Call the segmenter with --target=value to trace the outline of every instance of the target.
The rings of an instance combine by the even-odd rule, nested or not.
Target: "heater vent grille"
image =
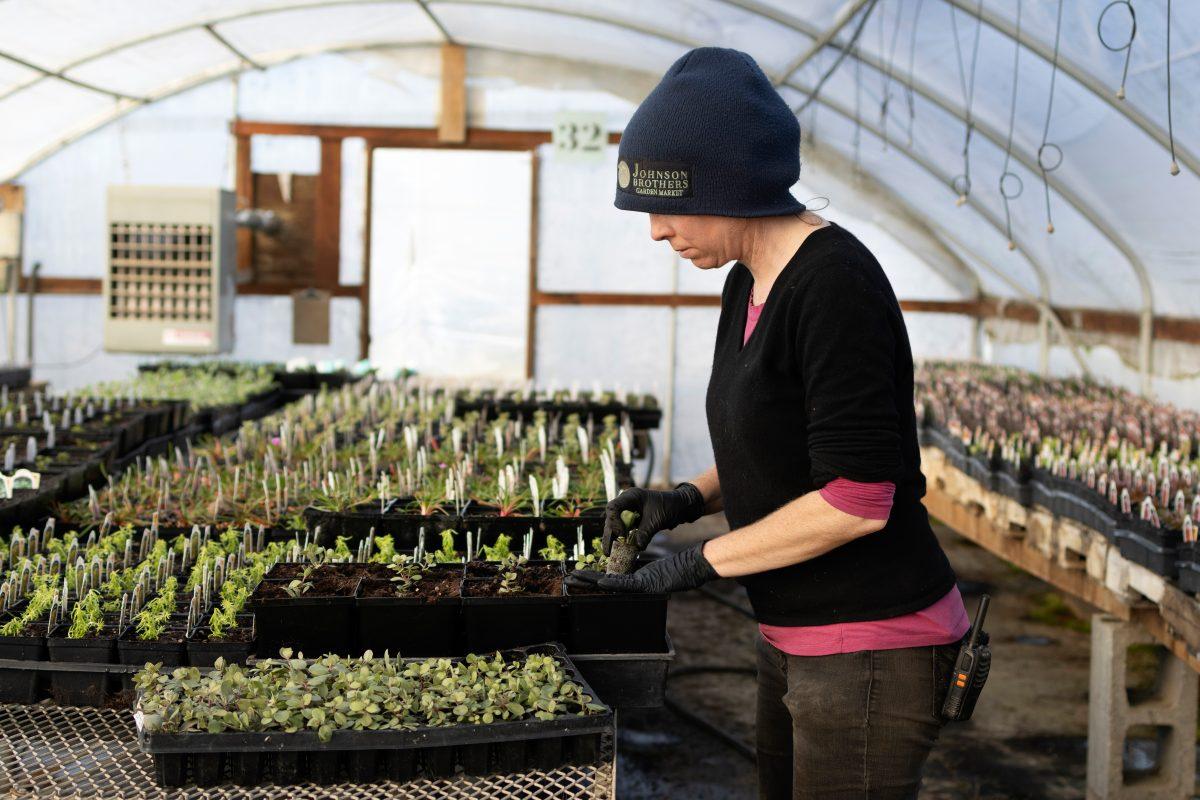
[[[110,258],[111,270],[108,314],[110,319],[207,322],[213,319],[212,274],[214,265],[212,225],[203,224],[171,224],[136,222],[112,222],[110,226]]]

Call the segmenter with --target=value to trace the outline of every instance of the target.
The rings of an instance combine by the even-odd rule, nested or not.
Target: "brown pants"
[[[809,799],[834,800],[897,800],[917,797],[924,763],[944,724],[940,714],[959,644],[870,651],[814,657],[790,656],[758,637],[757,744],[759,795],[763,800]]]

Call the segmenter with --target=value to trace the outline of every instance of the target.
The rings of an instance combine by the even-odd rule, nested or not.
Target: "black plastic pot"
[[[458,637],[461,597],[424,598],[420,597],[361,597],[357,600],[356,623],[356,653],[369,650],[378,655],[387,652],[408,657],[454,656],[462,653],[462,647]],[[360,595],[367,586],[376,583],[390,584],[390,581],[364,581],[360,585]],[[447,571],[461,572],[461,568],[451,567]]]
[[[122,664],[143,666],[149,663],[160,663],[168,673],[173,668],[186,665],[186,649],[183,630],[173,634],[169,630],[165,635],[168,639],[161,641],[142,641],[137,639],[135,630],[132,625],[117,642],[117,650],[118,662]],[[125,673],[120,676],[121,687],[123,691],[133,690],[133,674]],[[179,639],[173,642],[168,638],[173,635]]]
[[[50,693],[59,705],[101,707],[113,689],[112,677],[105,671],[55,671],[50,674]],[[117,638],[113,635],[79,639],[65,638],[67,627],[61,624],[46,640],[51,662],[62,663],[117,664]]]
[[[668,636],[665,641],[646,653],[602,654],[572,654],[571,658],[587,682],[609,706],[620,709],[659,708],[665,703],[665,689],[669,668],[674,659],[675,650]]]
[[[420,540],[420,530],[425,529],[425,551],[432,551],[440,548],[440,534],[446,530],[454,530],[461,535],[460,550],[465,541],[465,527],[463,518],[457,515],[437,514],[427,516],[418,514],[399,511],[391,511],[383,516],[380,527],[376,529],[376,535],[385,534],[393,537],[395,549],[399,552],[410,551],[417,546]]]
[[[323,546],[333,546],[339,536],[346,536],[351,547],[366,539],[373,528],[377,536],[382,534],[384,515],[378,503],[369,503],[359,505],[348,511],[341,512],[327,511],[309,507],[302,512],[308,532],[314,532],[320,527],[320,533],[317,543]]]
[[[247,610],[254,613],[258,637],[257,652],[260,657],[276,657],[280,648],[286,647],[313,657],[331,653],[348,656],[354,649],[355,590],[350,596],[313,597],[306,594],[295,598],[290,597],[266,599],[252,596],[247,604]]]
[[[43,696],[46,683],[42,673],[35,669],[0,669],[0,703],[33,704]],[[0,658],[32,662],[48,661],[48,653],[45,635],[0,637]]]
[[[467,653],[483,653],[551,641],[563,641],[563,613],[565,601],[564,596],[538,595],[512,595],[473,597],[468,595],[468,582],[490,580],[466,578],[464,582],[463,609],[464,646]]]
[[[567,586],[567,633],[568,653],[651,653],[665,647],[668,594],[632,594],[597,591],[593,593],[582,593]]]
[[[254,633],[254,623],[250,622],[251,637],[243,641],[234,639],[214,641],[210,639],[211,631],[207,626],[199,628],[186,641],[187,658],[189,665],[204,668],[213,666],[218,658],[224,659],[226,663],[245,664],[256,651],[257,643]]]

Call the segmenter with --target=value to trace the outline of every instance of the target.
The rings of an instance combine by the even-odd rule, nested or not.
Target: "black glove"
[[[702,553],[703,543],[697,543],[670,557],[652,561],[630,575],[610,575],[590,570],[576,571],[567,576],[566,581],[569,587],[586,588],[598,587],[607,591],[642,593],[666,593],[693,589],[719,577],[715,570]]]
[[[691,483],[683,483],[669,491],[653,491],[642,488],[631,488],[623,491],[607,505],[602,544],[604,553],[609,555],[614,537],[623,536],[628,532],[621,520],[621,512],[632,511],[641,515],[636,527],[636,544],[639,551],[645,549],[654,535],[663,530],[669,530],[684,522],[693,522],[703,516],[704,500],[698,488]]]

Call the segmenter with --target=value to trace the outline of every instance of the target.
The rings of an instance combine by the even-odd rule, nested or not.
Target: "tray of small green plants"
[[[388,654],[308,659],[288,649],[247,666],[218,664],[210,671],[182,667],[171,672],[150,664],[134,679],[139,692],[134,712],[141,750],[154,755],[158,782],[166,787],[191,782],[209,786],[229,778],[242,784],[303,782],[370,781],[384,776],[401,780],[421,775],[437,777],[452,775],[460,765],[469,775],[551,768],[566,763],[593,763],[600,757],[603,737],[613,732],[613,710],[599,701],[559,646],[544,645],[458,658],[401,659]]]

